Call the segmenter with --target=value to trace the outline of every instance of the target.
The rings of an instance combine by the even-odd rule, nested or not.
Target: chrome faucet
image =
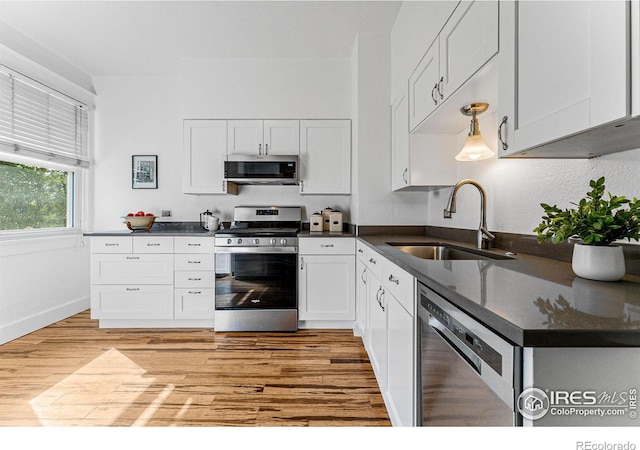
[[[477,232],[477,248],[482,249],[486,249],[490,248],[491,243],[496,237],[488,231],[486,220],[486,190],[477,182],[470,179],[465,179],[458,182],[454,187],[449,198],[447,206],[444,212],[444,218],[452,219],[452,214],[456,212],[456,194],[460,187],[466,184],[470,184],[476,187],[480,191],[481,207],[481,219],[478,231]]]

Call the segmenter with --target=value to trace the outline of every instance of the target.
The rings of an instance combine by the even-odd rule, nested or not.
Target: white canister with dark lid
[[[317,212],[311,215],[310,224],[310,231],[313,232],[322,232],[323,230],[323,217],[321,212]]]
[[[342,212],[335,210],[330,213],[330,227],[329,231],[332,232],[342,232],[343,230],[343,216]]]
[[[323,230],[326,231],[330,231],[330,215],[333,210],[332,208],[328,207],[322,210],[323,226]]]

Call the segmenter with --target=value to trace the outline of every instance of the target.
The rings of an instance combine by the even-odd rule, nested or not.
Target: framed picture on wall
[[[157,161],[157,155],[132,155],[132,189],[158,189]]]

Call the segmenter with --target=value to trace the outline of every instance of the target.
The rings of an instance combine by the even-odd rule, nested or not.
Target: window
[[[0,231],[14,231],[36,229],[69,228],[73,226],[73,187],[74,173],[66,171],[15,163],[0,161]]]
[[[88,107],[56,91],[0,65],[0,232],[70,229],[77,225],[80,185],[83,170],[89,167],[89,122]]]

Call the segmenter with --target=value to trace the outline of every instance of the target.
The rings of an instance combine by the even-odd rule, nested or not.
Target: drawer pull
[[[195,246],[199,247],[203,244],[197,243],[188,243],[187,246]]]
[[[115,246],[115,247],[119,246],[119,243],[105,243],[104,246],[107,247],[111,247]]]
[[[195,295],[203,294],[202,293],[202,291],[188,291],[188,294]]]
[[[126,291],[131,291],[129,292],[138,291],[141,289],[139,288],[126,288]]]
[[[160,243],[147,243],[147,246],[150,247],[157,247],[161,245]]]
[[[334,246],[334,244],[321,244],[320,247],[323,248],[333,248]]]
[[[141,258],[138,256],[127,256],[126,259],[129,260],[138,260]]]
[[[200,281],[203,279],[199,278],[194,278],[190,277],[189,276],[188,281]]]
[[[199,264],[202,262],[200,261],[188,261],[188,264]]]
[[[395,284],[399,285],[399,279],[396,278],[391,274],[388,279],[390,282],[394,282]]]
[[[360,248],[358,250],[359,253],[364,253],[364,250]]]
[[[370,258],[369,261],[370,263],[375,264],[376,264],[376,260],[372,258]]]

